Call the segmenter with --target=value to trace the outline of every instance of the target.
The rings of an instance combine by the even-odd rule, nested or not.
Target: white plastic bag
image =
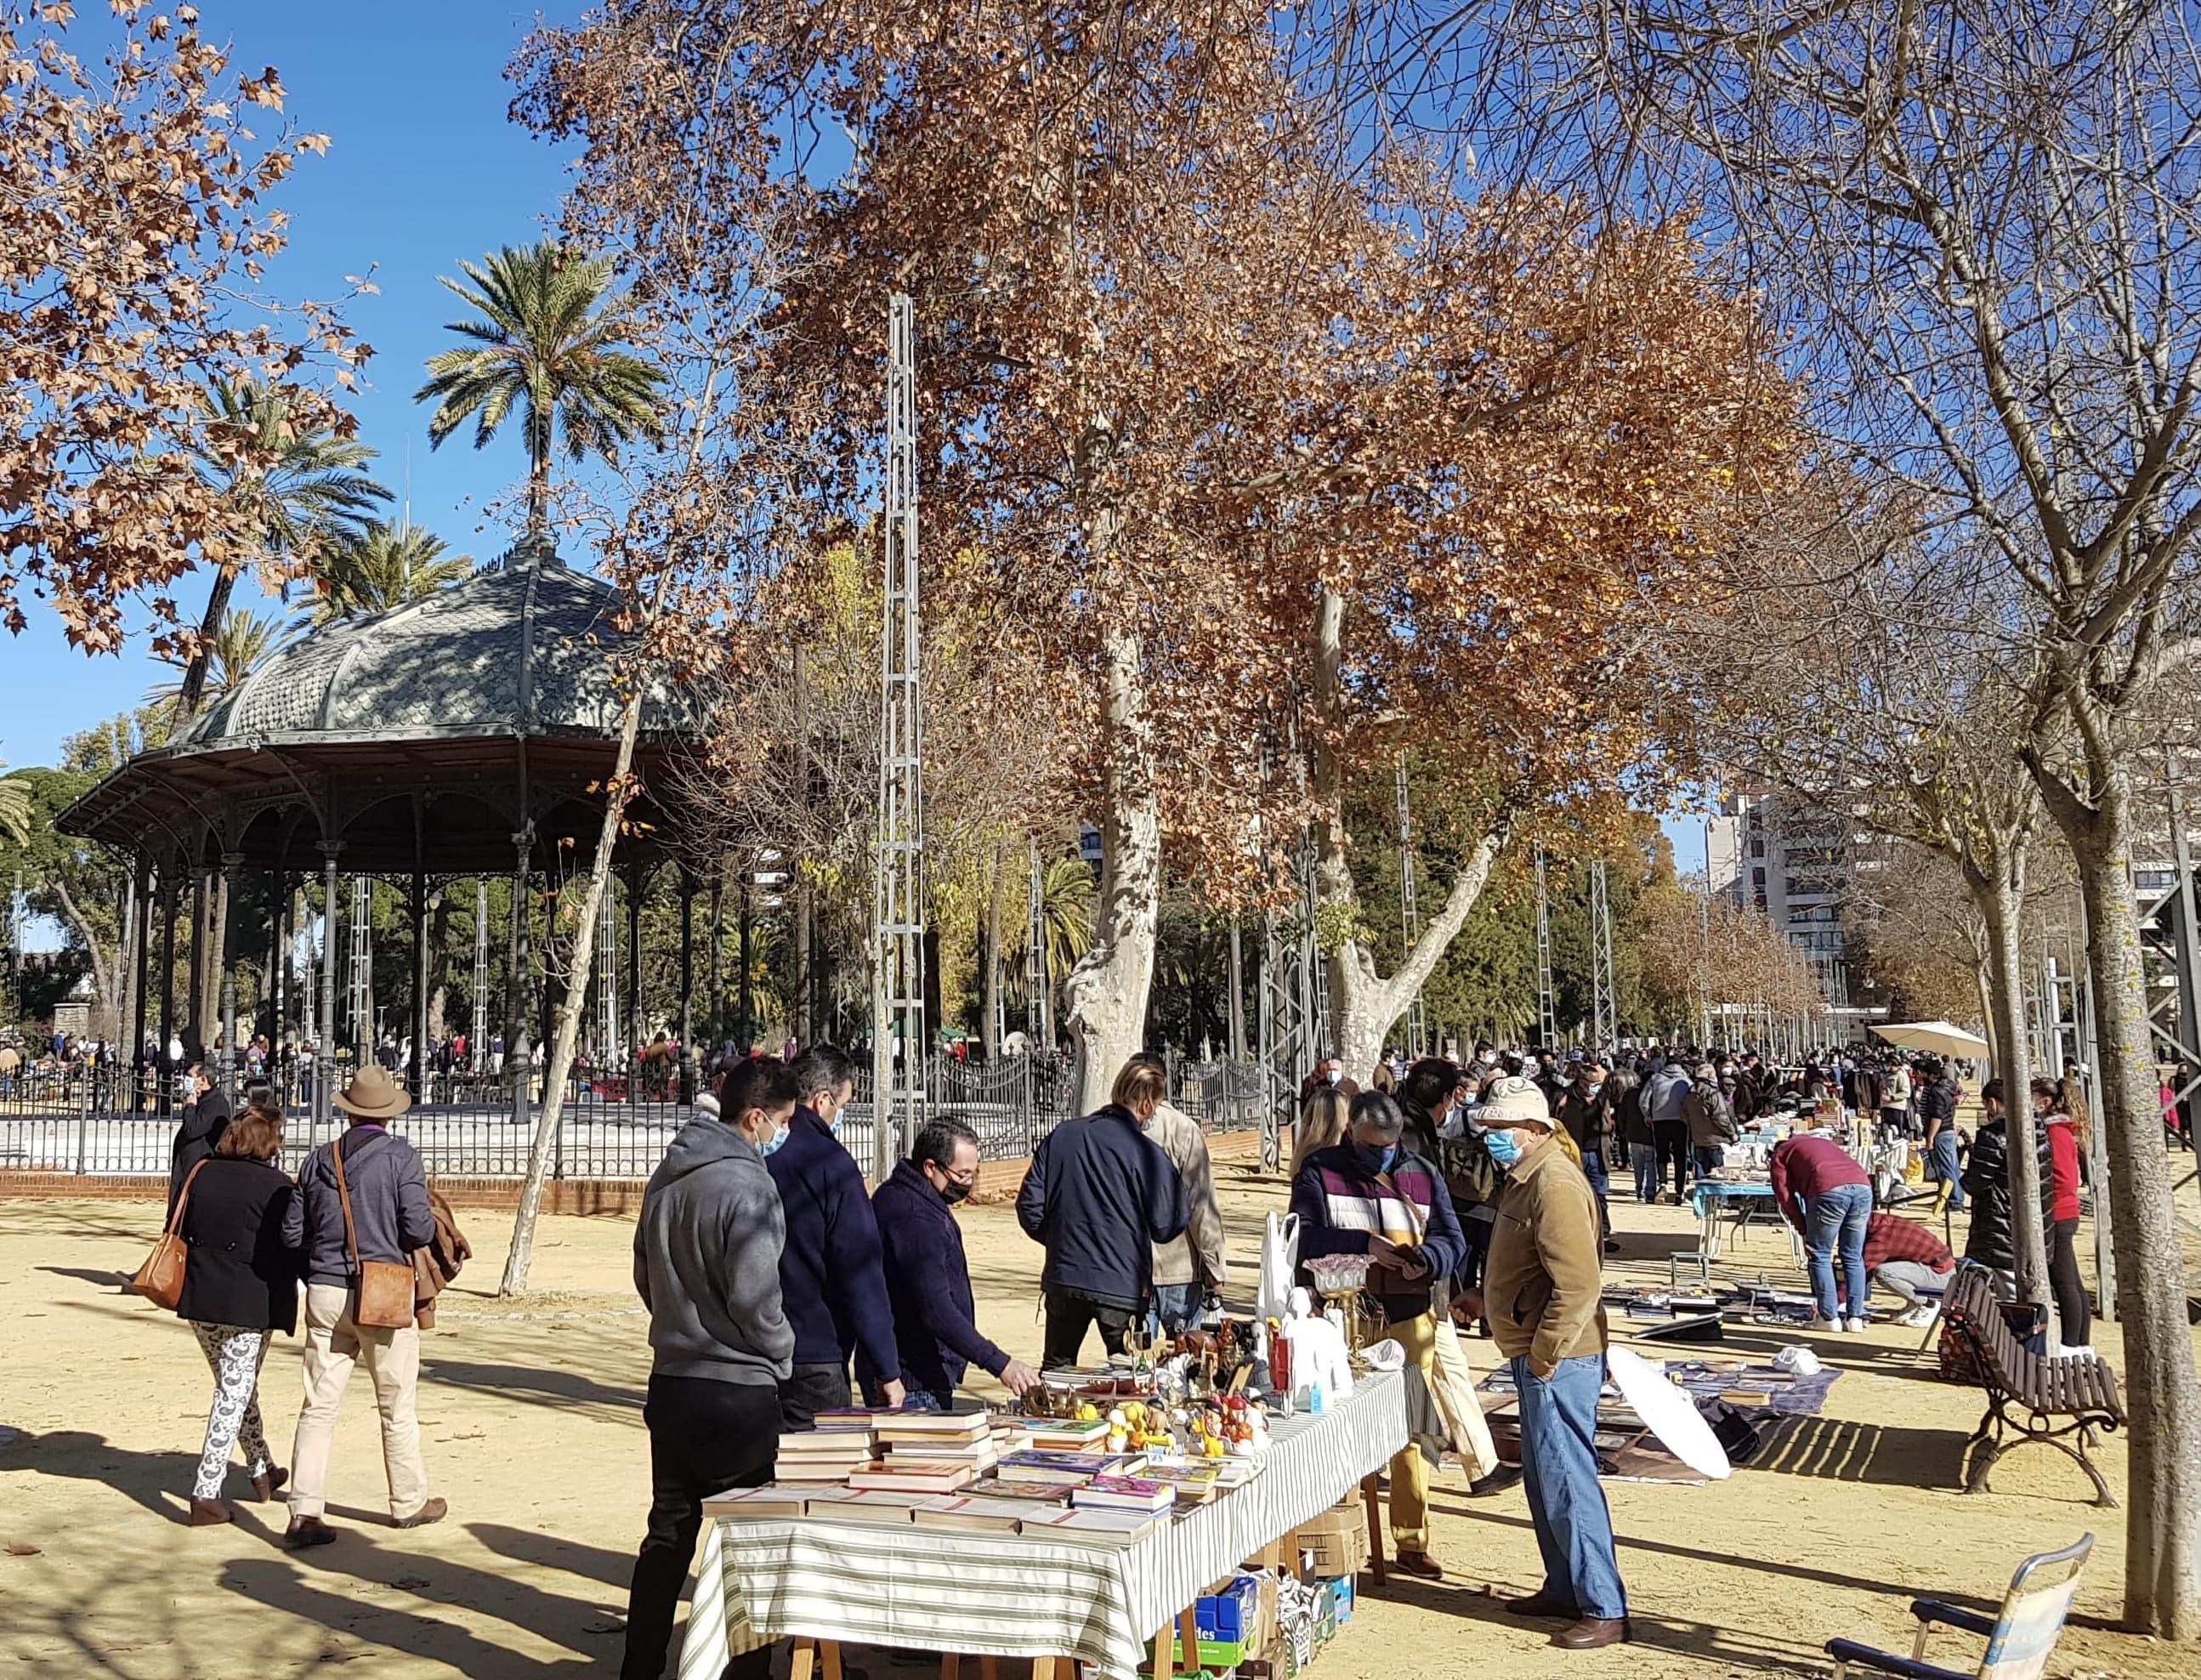
[[[1257,1313],[1263,1320],[1288,1317],[1289,1298],[1296,1270],[1299,1238],[1299,1222],[1296,1215],[1271,1213],[1265,1217],[1256,1304]]]

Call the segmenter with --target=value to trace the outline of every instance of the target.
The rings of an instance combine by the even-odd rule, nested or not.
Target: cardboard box
[[[1365,1526],[1358,1523],[1341,1533],[1332,1530],[1300,1530],[1300,1542],[1313,1576],[1326,1580],[1351,1576],[1366,1566],[1370,1560],[1370,1542]]]

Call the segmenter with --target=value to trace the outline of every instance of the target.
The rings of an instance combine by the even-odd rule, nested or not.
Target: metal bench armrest
[[[1992,1637],[1999,1624],[1996,1618],[1937,1601],[1922,1599],[1912,1601],[1911,1613],[1922,1623],[1946,1624],[1984,1637]]]
[[[1886,1652],[1850,1640],[1840,1639],[1828,1641],[1824,1649],[1839,1663],[1868,1668],[1909,1680],[1975,1680],[1973,1676],[1910,1658]]]

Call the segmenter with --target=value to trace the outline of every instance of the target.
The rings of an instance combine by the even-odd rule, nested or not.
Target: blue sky
[[[291,214],[291,244],[270,273],[270,290],[287,297],[340,296],[346,274],[372,274],[380,295],[360,297],[348,313],[352,326],[375,350],[355,407],[362,440],[380,451],[376,476],[400,494],[409,479],[412,518],[478,559],[502,549],[508,534],[484,527],[483,508],[525,473],[516,426],[479,454],[465,431],[431,455],[426,438],[426,408],[412,402],[426,356],[449,344],[442,325],[465,310],[436,280],[497,247],[539,238],[558,209],[565,159],[508,120],[504,64],[541,15],[555,21],[578,14],[579,3],[518,6],[503,0],[384,0],[370,9],[340,8],[314,0],[199,0],[206,34],[233,43],[235,66],[250,74],[272,63],[287,88],[286,111],[302,129],[330,136],[326,156],[306,156],[276,201]],[[0,632],[0,760],[16,766],[53,761],[62,737],[138,702],[148,688],[174,675],[147,657],[140,638],[119,657],[89,658],[67,646],[55,620],[32,603],[30,628],[15,638]],[[187,580],[181,598],[187,609],[202,601],[203,582]],[[90,36],[97,12],[87,7],[79,33]]]

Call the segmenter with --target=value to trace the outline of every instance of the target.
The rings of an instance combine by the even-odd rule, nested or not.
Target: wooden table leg
[[[1171,1680],[1174,1674],[1174,1660],[1175,1628],[1172,1624],[1165,1623],[1154,1637],[1153,1663],[1154,1680]]]
[[[1199,1653],[1199,1642],[1196,1606],[1187,1606],[1180,1613],[1178,1623],[1178,1636],[1183,1652],[1183,1666],[1187,1675],[1198,1675],[1201,1671]]]
[[[839,1641],[820,1641],[820,1649],[822,1659],[823,1680],[842,1680],[842,1654]]]
[[[793,1641],[790,1655],[789,1680],[813,1680],[817,1659],[817,1642],[809,1637],[799,1636]]]
[[[979,1659],[979,1669],[981,1680],[998,1680],[996,1667],[996,1659],[991,1655],[982,1655]]]
[[[941,1659],[940,1680],[960,1680],[960,1654],[953,1652],[943,1654]]]
[[[1372,1473],[1364,1478],[1362,1484],[1370,1548],[1370,1571],[1375,1583],[1379,1586],[1386,1584],[1387,1572],[1381,1514],[1381,1495],[1379,1475]]]

